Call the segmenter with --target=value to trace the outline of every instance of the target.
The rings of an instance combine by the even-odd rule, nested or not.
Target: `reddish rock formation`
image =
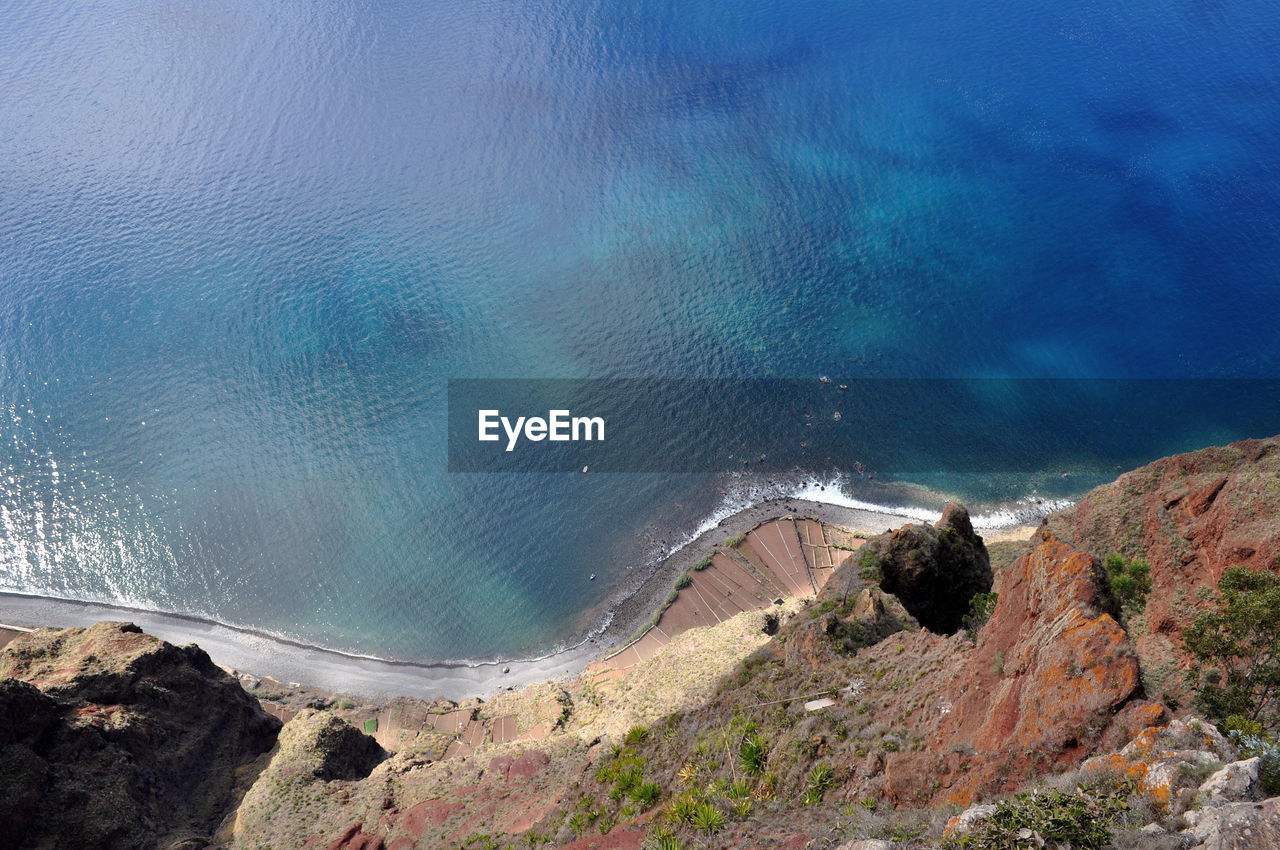
[[[1048,528],[1056,535],[1101,558],[1112,552],[1146,559],[1151,565],[1152,588],[1136,643],[1144,667],[1144,681],[1153,697],[1166,693],[1186,703],[1189,692],[1180,673],[1189,661],[1182,649],[1181,631],[1208,605],[1201,588],[1214,589],[1226,569],[1235,566],[1275,570],[1280,552],[1280,437],[1249,440],[1162,459],[1121,476],[1114,482],[1094,489],[1072,507],[1048,518]]]
[[[514,754],[510,754],[494,758],[490,762],[489,770],[499,772],[505,781],[510,781],[513,777],[517,777],[526,779],[533,776],[549,763],[550,759],[545,753],[537,750],[530,750]]]
[[[401,825],[403,829],[415,838],[420,838],[425,832],[428,825],[435,827],[441,826],[453,815],[461,811],[465,806],[460,802],[449,802],[438,798],[421,802],[409,809],[405,814]]]
[[[1138,683],[1138,664],[1122,627],[1101,609],[1100,573],[1092,557],[1046,536],[1032,552],[1015,562],[1002,576],[998,603],[969,664],[968,688],[956,695],[953,709],[940,730],[952,738],[968,740],[981,752],[1013,747],[1022,750],[1067,748],[1085,726],[1132,695]]]
[[[363,822],[358,822],[348,827],[341,836],[327,846],[327,850],[383,850],[384,844],[384,838],[375,834],[370,834],[363,832]]]
[[[1112,723],[1145,724],[1151,712],[1138,719],[1112,715],[1138,692],[1138,661],[1123,629],[1101,606],[1104,599],[1099,566],[1093,558],[1044,533],[1033,550],[1002,573],[997,608],[973,647],[961,636],[949,638],[920,632],[891,648],[892,639],[865,651],[873,666],[901,654],[917,660],[920,672],[906,689],[895,683],[892,705],[878,707],[882,714],[900,706],[923,706],[902,719],[924,746],[920,751],[891,753],[885,758],[883,792],[897,801],[970,803],[979,795],[1010,791],[1049,767],[1075,762],[1092,751]]]

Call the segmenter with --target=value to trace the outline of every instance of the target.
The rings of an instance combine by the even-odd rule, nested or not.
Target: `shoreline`
[[[714,545],[780,516],[805,516],[872,535],[909,523],[923,521],[921,517],[796,498],[776,498],[762,501],[727,516],[671,553],[642,581],[608,608],[609,621],[599,634],[573,646],[533,658],[471,662],[416,662],[363,656],[306,644],[254,629],[224,624],[195,616],[152,611],[104,603],[94,603],[0,591],[0,621],[32,626],[86,626],[102,620],[131,620],[148,633],[174,644],[196,643],[221,666],[332,692],[384,699],[402,696],[459,700],[477,696],[487,699],[498,693],[538,682],[574,678],[592,661],[621,649],[664,603],[676,579]],[[1006,528],[977,529],[981,533],[1008,533]]]

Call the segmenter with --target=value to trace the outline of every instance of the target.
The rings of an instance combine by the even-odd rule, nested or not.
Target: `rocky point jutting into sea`
[[[638,639],[571,677],[499,692],[490,699],[371,701],[218,667],[198,647],[175,647],[121,623],[16,634],[0,652],[1,842],[18,847],[418,848],[551,845],[579,848],[765,847],[814,848],[1007,847],[1257,848],[1280,845],[1279,756],[1264,722],[1243,737],[1224,734],[1239,722],[1206,715],[1184,631],[1218,603],[1217,585],[1232,566],[1280,573],[1280,437],[1167,457],[1101,486],[1021,539],[982,540],[963,507],[952,504],[934,524],[916,523],[875,534],[789,513],[705,546]],[[1150,570],[1145,596],[1117,576],[1141,574]]]

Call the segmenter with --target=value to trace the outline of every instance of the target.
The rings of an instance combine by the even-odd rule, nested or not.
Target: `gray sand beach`
[[[104,620],[132,621],[149,633],[175,644],[197,643],[221,666],[329,691],[383,699],[398,696],[459,699],[473,696],[488,697],[499,691],[536,682],[574,677],[594,658],[624,644],[664,601],[676,578],[724,538],[743,533],[772,518],[795,514],[874,534],[917,520],[904,516],[797,499],[777,499],[757,504],[726,518],[660,562],[650,576],[613,605],[608,626],[598,637],[541,658],[493,661],[471,664],[425,664],[360,657],[294,642],[249,629],[237,628],[197,618],[109,605],[69,601],[0,592],[0,622],[23,626],[82,626]]]

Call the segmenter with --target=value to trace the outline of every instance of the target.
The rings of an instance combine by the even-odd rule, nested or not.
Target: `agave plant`
[[[726,816],[717,806],[710,802],[697,803],[690,823],[696,828],[709,833],[717,832],[725,826]]]
[[[744,737],[740,749],[740,760],[747,775],[754,776],[762,774],[766,768],[768,755],[768,742],[761,734],[754,732]]]
[[[808,775],[803,801],[804,805],[816,805],[822,802],[825,792],[835,786],[835,770],[829,765],[824,763],[814,764]]]

